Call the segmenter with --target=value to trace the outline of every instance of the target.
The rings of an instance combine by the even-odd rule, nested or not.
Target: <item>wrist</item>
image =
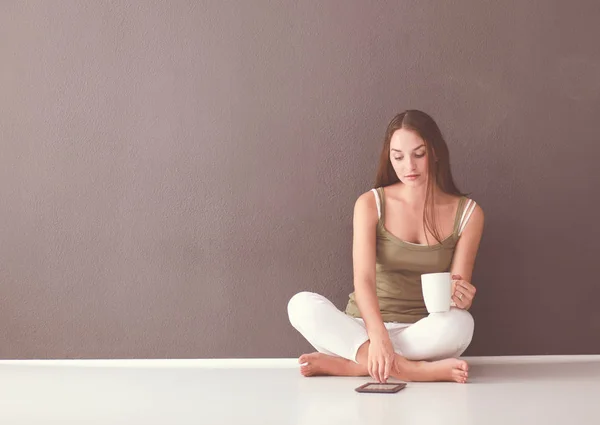
[[[381,341],[386,339],[389,338],[389,335],[386,328],[383,325],[382,327],[378,327],[374,329],[369,329],[367,332],[370,340],[373,341]]]

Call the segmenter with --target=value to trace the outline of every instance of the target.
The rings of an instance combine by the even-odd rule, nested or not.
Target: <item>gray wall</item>
[[[449,143],[456,182],[485,208],[487,223],[474,277],[479,293],[475,306],[476,334],[469,355],[600,353],[600,282],[598,277],[600,120],[600,5],[599,1],[325,1],[289,2],[247,1],[0,1],[0,358],[258,357],[296,356],[310,348],[286,321],[286,300],[301,289],[321,292],[342,309],[351,290],[351,211],[357,195],[371,188],[385,127],[392,115],[408,107],[426,110],[438,121]]]

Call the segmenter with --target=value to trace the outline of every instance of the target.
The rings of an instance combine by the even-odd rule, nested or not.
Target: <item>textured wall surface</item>
[[[556,1],[329,1],[285,2],[255,1],[31,1],[1,0],[0,9],[0,358],[260,357],[295,356],[310,348],[287,322],[286,301],[299,290],[319,291],[342,309],[352,288],[351,251],[352,207],[357,196],[371,188],[385,127],[394,114],[406,108],[424,109],[437,120],[449,143],[456,182],[485,208],[487,223],[474,277],[479,293],[475,306],[476,334],[467,355],[600,353],[600,281],[598,277],[600,150],[600,1]]]

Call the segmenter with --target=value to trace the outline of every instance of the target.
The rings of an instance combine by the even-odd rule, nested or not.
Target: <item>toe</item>
[[[309,367],[309,366],[305,366],[301,368],[301,374],[306,377],[308,377],[312,375],[312,368]]]

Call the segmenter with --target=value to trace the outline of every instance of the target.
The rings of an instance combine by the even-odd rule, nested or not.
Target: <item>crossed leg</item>
[[[368,376],[367,363],[370,343],[363,322],[350,317],[337,309],[330,301],[318,294],[303,292],[293,296],[288,305],[288,311],[291,323],[318,351],[300,356],[301,372],[304,376],[330,375],[339,376]],[[450,312],[433,314],[399,331],[391,330],[390,335],[396,352],[390,376],[407,381],[445,381],[466,382],[468,375],[468,364],[463,360],[457,359],[470,343],[473,331],[473,319],[467,311],[452,308]]]

